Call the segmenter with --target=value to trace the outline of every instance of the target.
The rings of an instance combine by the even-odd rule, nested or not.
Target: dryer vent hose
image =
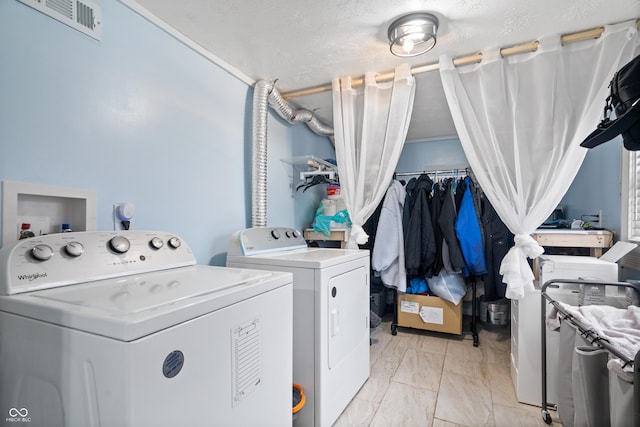
[[[294,109],[278,92],[273,81],[261,80],[255,83],[253,102],[252,127],[252,227],[266,227],[267,217],[267,136],[268,106],[272,107],[280,117],[291,123],[305,123],[313,132],[330,138],[333,144],[333,129],[321,123],[312,112],[304,109]]]

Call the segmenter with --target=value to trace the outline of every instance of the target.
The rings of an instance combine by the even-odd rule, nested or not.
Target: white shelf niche
[[[18,241],[19,234],[22,223],[30,223],[32,231],[37,235],[55,233],[60,232],[61,224],[65,223],[70,224],[72,231],[95,231],[97,224],[97,208],[95,191],[12,181],[2,181],[2,247],[10,245]]]

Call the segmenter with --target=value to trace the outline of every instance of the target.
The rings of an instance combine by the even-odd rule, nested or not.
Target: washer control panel
[[[307,244],[301,232],[293,228],[281,227],[257,227],[243,230],[234,233],[229,244],[228,251],[228,255],[235,256],[247,256],[271,252],[307,248]]]
[[[18,241],[15,245],[0,249],[0,267],[2,271],[0,278],[0,294],[7,295],[116,277],[162,270],[196,264],[196,260],[189,247],[177,236],[164,232],[129,230],[130,231],[78,232],[60,233],[34,237]]]

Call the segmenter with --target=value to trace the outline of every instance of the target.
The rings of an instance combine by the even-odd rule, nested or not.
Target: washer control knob
[[[176,249],[180,247],[181,246],[181,242],[179,238],[177,237],[172,237],[168,240],[168,244],[172,249]]]
[[[149,244],[152,249],[158,250],[163,247],[164,244],[162,240],[158,237],[154,237],[150,240]]]
[[[291,238],[292,236],[292,232],[290,231],[286,231],[285,234],[287,238]]]
[[[109,242],[109,246],[114,252],[119,253],[126,253],[130,248],[130,241],[126,237],[122,236],[114,236]]]
[[[33,257],[37,260],[42,261],[46,261],[52,258],[53,254],[54,254],[53,250],[50,246],[43,244],[37,244],[32,248],[31,253]]]
[[[65,247],[65,251],[69,256],[74,257],[78,257],[84,254],[84,246],[79,242],[73,241],[68,243]]]
[[[278,229],[274,229],[272,230],[271,231],[271,236],[275,239],[277,240],[280,239],[281,235],[279,230]]]
[[[300,237],[300,233],[296,230],[293,230],[292,232],[292,236],[295,238],[299,238]]]

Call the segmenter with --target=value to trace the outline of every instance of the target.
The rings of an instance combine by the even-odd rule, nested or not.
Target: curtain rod
[[[600,37],[604,31],[604,25],[593,29],[562,35],[561,40],[562,45],[589,39],[596,39]],[[539,40],[516,45],[499,49],[501,56],[505,57],[517,54],[536,51],[539,45]],[[322,85],[285,93],[281,94],[284,99],[288,99],[320,93],[332,90],[332,85],[331,83]],[[462,66],[481,62],[482,58],[482,53],[474,54],[453,59],[454,66]],[[411,68],[412,75],[414,75],[439,69],[439,63],[434,63]],[[393,71],[379,74],[375,76],[376,83],[392,80],[394,75]],[[352,87],[360,86],[364,84],[364,77],[352,79]],[[640,28],[640,19],[638,19],[635,24]]]

